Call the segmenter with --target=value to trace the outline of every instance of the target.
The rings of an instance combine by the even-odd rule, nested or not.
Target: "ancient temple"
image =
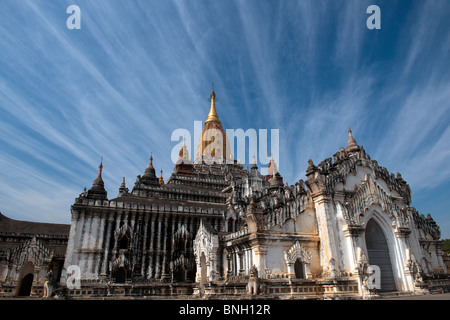
[[[60,224],[31,222],[11,219],[0,213],[0,296],[44,296],[44,284],[49,281],[55,283],[59,282],[63,268],[70,225]]]
[[[72,220],[66,248],[64,264],[57,281],[52,283],[55,294],[70,298],[109,297],[135,297],[246,298],[250,296],[273,299],[318,298],[369,298],[388,292],[415,294],[450,287],[450,280],[441,247],[440,230],[430,215],[424,216],[411,207],[411,190],[399,173],[395,175],[370,158],[363,146],[358,144],[349,129],[347,145],[328,158],[316,165],[310,159],[305,179],[288,186],[271,157],[267,175],[261,175],[255,159],[249,169],[233,159],[229,141],[216,109],[214,88],[210,97],[210,108],[193,160],[184,142],[172,174],[166,181],[156,174],[157,156],[150,155],[148,166],[137,177],[130,192],[124,177],[116,195],[109,198],[102,179],[103,163],[100,163],[98,174],[90,189],[82,192],[71,207]],[[15,265],[16,274],[23,265]]]

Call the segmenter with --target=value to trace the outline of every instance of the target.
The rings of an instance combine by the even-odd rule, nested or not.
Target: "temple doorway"
[[[378,224],[372,219],[367,223],[365,234],[366,245],[368,252],[368,256],[369,264],[373,265],[377,265],[380,269],[380,291],[396,291],[396,287],[393,272],[388,245],[384,234],[382,230]]]
[[[33,283],[34,275],[34,266],[32,262],[28,261],[23,266],[19,274],[19,278],[18,285],[16,289],[16,296],[30,296]]]
[[[119,267],[115,273],[115,283],[125,283],[126,281],[126,271],[124,267]]]
[[[298,279],[302,279],[306,278],[304,276],[303,263],[299,260],[301,259],[297,259],[295,262],[294,266],[295,276]]]

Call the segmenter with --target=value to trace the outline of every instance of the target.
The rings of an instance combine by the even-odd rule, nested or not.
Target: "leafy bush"
[[[442,242],[443,243],[442,246],[442,250],[448,254],[450,254],[450,239],[443,239]]]

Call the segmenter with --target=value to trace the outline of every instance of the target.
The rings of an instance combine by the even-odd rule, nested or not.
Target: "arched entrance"
[[[23,265],[19,274],[18,282],[18,286],[16,288],[16,296],[30,296],[33,283],[34,275],[34,266],[32,262],[28,261]]]
[[[299,260],[301,259],[296,259],[294,266],[295,276],[298,279],[304,279],[304,270],[303,263]]]
[[[373,265],[377,265],[380,269],[380,291],[396,291],[396,287],[395,283],[389,251],[385,235],[379,225],[372,218],[367,224],[365,232],[366,248],[367,246],[369,264]]]

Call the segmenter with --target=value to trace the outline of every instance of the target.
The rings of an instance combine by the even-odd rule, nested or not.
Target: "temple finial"
[[[273,155],[271,151],[270,155],[270,159],[268,169],[268,174],[270,177],[273,173],[277,173],[278,171],[276,163],[274,159],[273,160]]]
[[[161,173],[158,181],[160,185],[163,185],[164,183],[163,175],[161,174],[163,174],[163,170],[161,168]]]
[[[98,168],[99,168],[98,177],[100,177],[100,179],[102,175],[103,163],[102,165],[103,159],[103,155],[101,158],[101,161]]]
[[[350,151],[355,150],[359,148],[355,140],[352,135],[352,131],[349,127],[348,131],[349,137],[348,141],[348,145],[346,149],[348,151]]]
[[[179,161],[187,163],[189,160],[189,153],[186,144],[186,139],[187,138],[183,137],[183,143],[182,147],[179,152],[179,155],[177,163]]]
[[[148,167],[153,168],[153,161],[152,152],[151,155],[149,165]]]
[[[251,168],[253,170],[258,168],[256,162],[256,158],[254,153],[253,155],[253,160]]]
[[[101,161],[98,168],[99,168],[98,175],[94,181],[92,186],[89,190],[87,196],[88,198],[97,199],[103,199],[101,200],[107,199],[107,193],[105,189],[104,188],[104,183],[102,177],[103,161],[103,157],[101,157]]]
[[[205,120],[205,124],[208,122],[216,122],[220,123],[220,122],[215,106],[215,102],[216,96],[214,90],[214,84],[212,84],[212,91],[210,97],[211,102],[210,111],[208,115],[206,122]]]
[[[142,177],[141,182],[143,182],[145,184],[157,184],[158,180],[158,177],[156,176],[155,169],[153,165],[153,156],[151,152],[150,161],[146,169],[145,170],[144,174]]]

